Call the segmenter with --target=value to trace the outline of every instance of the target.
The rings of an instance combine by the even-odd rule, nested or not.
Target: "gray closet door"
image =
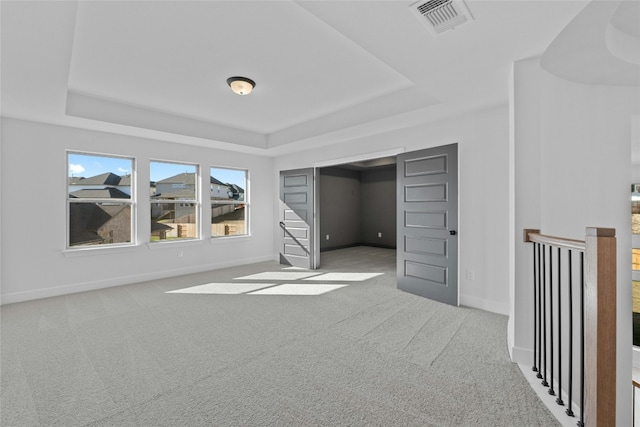
[[[406,153],[399,155],[397,165],[397,274],[398,288],[402,290],[452,305],[458,305],[458,268],[457,264],[458,242],[457,230],[458,214],[457,143],[446,146]]]
[[[313,224],[314,206],[314,168],[296,170],[280,171],[279,229],[280,263],[310,269],[315,269],[314,260]]]

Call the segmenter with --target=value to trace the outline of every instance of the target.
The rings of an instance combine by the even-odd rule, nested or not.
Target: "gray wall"
[[[320,208],[320,250],[340,247],[353,246],[359,244],[361,240],[361,228],[360,219],[361,209],[360,186],[360,172],[337,168],[322,168],[320,172],[319,204]],[[329,241],[325,238],[329,234]]]
[[[320,249],[324,250],[361,245],[396,247],[396,228],[395,213],[396,201],[396,185],[395,166],[359,171],[351,170],[338,167],[324,168],[320,170],[319,208],[320,216]],[[378,238],[378,233],[382,233],[382,237]],[[329,241],[325,238],[329,234]]]
[[[362,238],[362,244],[378,246],[378,245],[396,248],[396,170],[395,166],[366,170],[361,172],[361,202],[362,212],[361,216]],[[377,236],[382,232],[382,237]]]

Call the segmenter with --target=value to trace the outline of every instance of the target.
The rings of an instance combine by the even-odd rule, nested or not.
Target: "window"
[[[212,221],[211,228],[211,237],[218,237],[244,235],[248,235],[248,211],[249,207],[247,189],[247,171],[243,170],[212,167],[210,170],[210,193]]]
[[[633,294],[632,298],[633,320],[633,346],[640,346],[640,184],[633,184],[631,188],[631,195],[632,247],[632,286]]]
[[[199,237],[199,231],[198,209],[199,205],[198,176],[198,166],[191,164],[187,164],[152,161],[150,165],[151,223],[151,242],[195,239]]]
[[[134,163],[132,158],[68,152],[67,157],[68,176],[67,181],[68,192],[67,201],[67,248],[76,248],[100,245],[118,245],[133,243],[133,227],[135,216],[132,175]]]

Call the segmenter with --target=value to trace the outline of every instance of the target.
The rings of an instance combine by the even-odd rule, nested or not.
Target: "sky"
[[[119,175],[126,175],[132,172],[133,164],[133,160],[129,158],[89,155],[70,153],[68,155],[68,177],[83,177],[87,178],[109,172]],[[196,166],[189,164],[182,164],[159,162],[151,162],[150,169],[150,181],[158,181],[184,172],[193,173],[196,171]],[[244,173],[246,171],[229,169],[216,168],[211,170],[211,175],[223,183],[237,184],[244,188],[246,187]],[[140,179],[144,177],[137,176]]]

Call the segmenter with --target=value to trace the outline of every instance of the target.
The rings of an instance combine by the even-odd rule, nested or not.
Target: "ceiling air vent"
[[[415,3],[410,6],[412,10],[427,27],[432,34],[436,35],[448,30],[452,29],[466,22],[473,20],[473,18],[462,0],[431,0],[427,1],[420,1]]]

